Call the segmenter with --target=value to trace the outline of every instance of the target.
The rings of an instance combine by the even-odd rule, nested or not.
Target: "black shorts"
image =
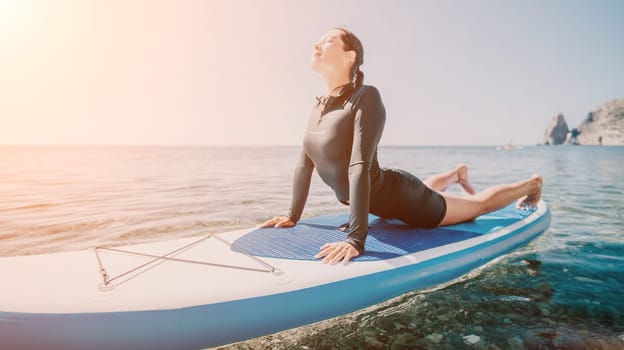
[[[445,198],[425,185],[420,179],[406,171],[399,169],[381,169],[383,176],[379,178],[384,182],[379,190],[371,194],[370,203],[370,212],[385,219],[398,219],[411,226],[423,228],[429,228],[436,227],[443,219],[446,213],[447,206]]]

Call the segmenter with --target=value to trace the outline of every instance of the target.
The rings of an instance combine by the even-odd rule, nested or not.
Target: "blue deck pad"
[[[384,260],[460,241],[495,231],[519,221],[530,215],[533,211],[520,210],[511,205],[502,209],[480,217],[472,222],[432,229],[419,229],[411,227],[398,220],[386,220],[373,215],[369,215],[369,230],[365,252],[353,260],[360,261]],[[234,251],[243,251],[257,256],[301,260],[315,260],[314,256],[322,245],[329,242],[343,241],[348,235],[337,228],[349,222],[349,213],[344,213],[303,219],[295,227],[287,228],[266,228],[253,230],[236,240],[231,246]]]
[[[532,214],[536,210],[523,210],[515,208],[515,203],[506,207],[488,214],[480,216],[474,221],[446,227],[440,229],[445,229],[474,232],[481,234],[485,234],[496,231],[524,219]]]

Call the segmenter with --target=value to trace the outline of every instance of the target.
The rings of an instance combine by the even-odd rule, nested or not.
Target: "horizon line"
[[[77,144],[0,144],[0,147],[295,147],[299,147],[303,145],[299,144],[111,144]],[[503,144],[381,144],[377,147],[480,147],[503,146]],[[515,144],[512,146],[539,146],[545,144],[539,143],[532,144]]]

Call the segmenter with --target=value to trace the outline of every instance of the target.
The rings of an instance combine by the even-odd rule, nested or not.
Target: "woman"
[[[541,195],[542,178],[538,175],[517,183],[498,185],[475,194],[467,178],[467,168],[464,164],[446,173],[437,175],[423,181],[402,170],[380,168],[377,158],[377,147],[385,124],[385,110],[378,90],[372,85],[363,85],[363,74],[360,70],[363,60],[363,49],[360,41],[354,34],[344,28],[334,28],[325,34],[314,47],[311,63],[312,68],[324,78],[327,88],[326,95],[318,99],[312,112],[303,141],[303,148],[294,175],[292,201],[288,215],[275,217],[263,223],[259,227],[293,227],[299,220],[307,198],[312,173],[315,167],[321,179],[333,189],[339,201],[351,208],[346,241],[324,244],[315,258],[324,258],[322,262],[334,264],[342,261],[346,263],[363,252],[368,231],[368,216],[369,212],[381,217],[399,219],[410,225],[426,228],[450,225],[472,220],[481,215],[501,208],[517,200],[520,207],[531,207],[537,204]],[[472,196],[460,197],[442,193],[451,183],[459,183]]]

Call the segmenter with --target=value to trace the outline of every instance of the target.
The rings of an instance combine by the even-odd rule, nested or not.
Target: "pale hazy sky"
[[[0,0],[0,144],[164,144],[168,145],[259,144],[300,144],[315,96],[324,93],[323,80],[309,68],[312,45],[332,26],[346,26],[359,36],[365,48],[364,65],[365,83],[378,86],[388,114],[381,145],[460,145],[503,144],[510,136],[515,144],[533,144],[542,141],[543,132],[553,115],[562,112],[571,126],[576,128],[588,112],[607,100],[624,97],[624,1],[570,1],[566,0],[514,1],[359,1],[222,1]]]

